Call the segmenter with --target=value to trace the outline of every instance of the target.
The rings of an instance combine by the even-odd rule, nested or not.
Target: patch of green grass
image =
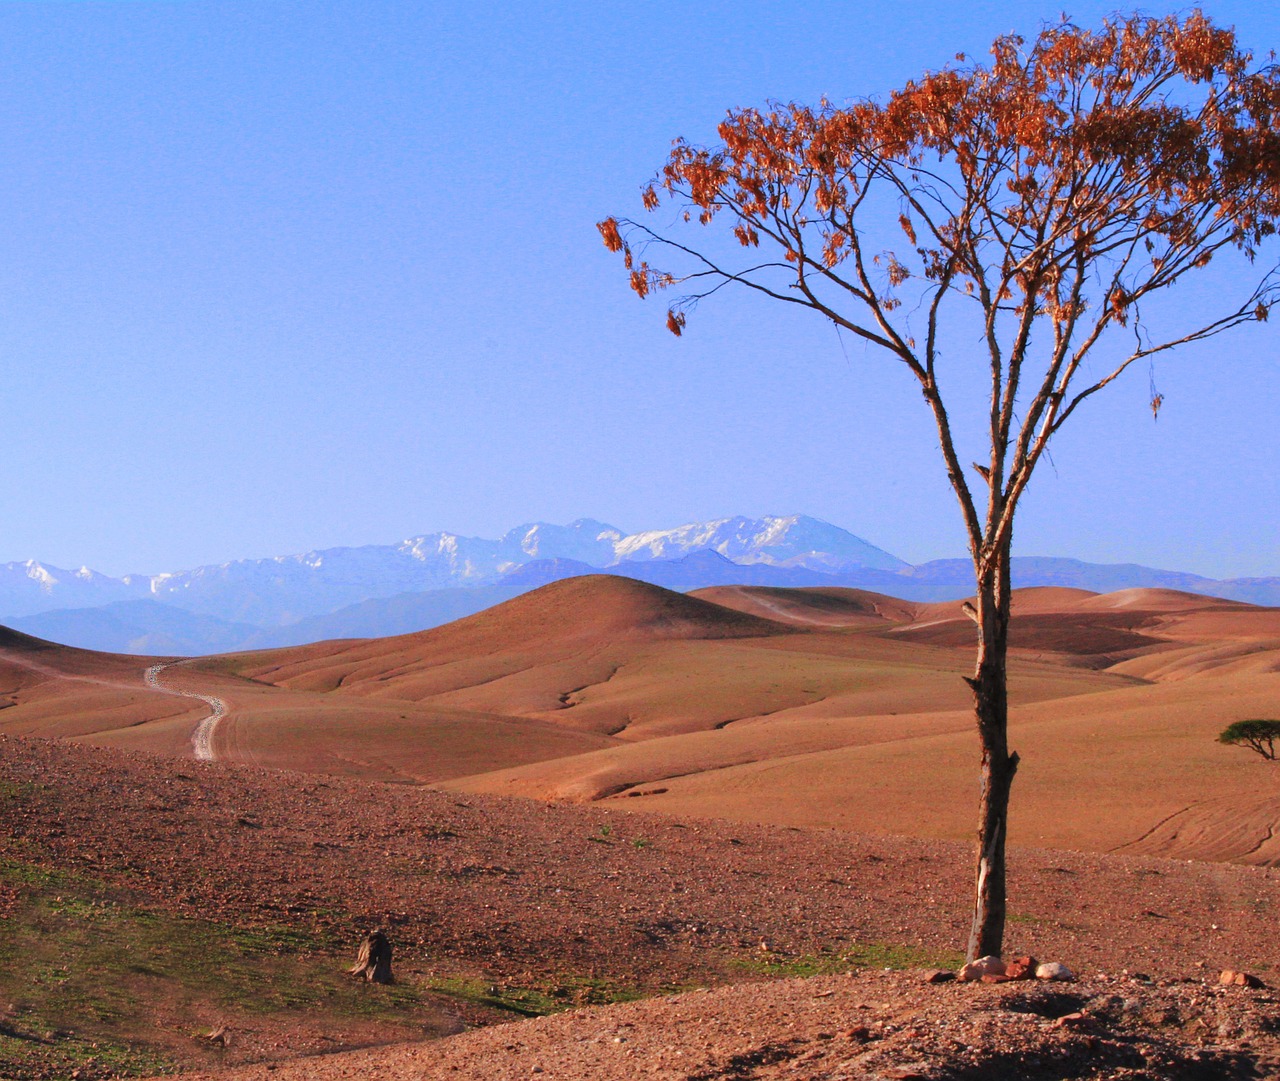
[[[303,1012],[320,1022],[353,1018],[395,1026],[439,1020],[439,1010],[411,984],[374,988],[345,976],[340,944],[325,935],[289,926],[238,926],[143,908],[86,877],[9,858],[0,861],[0,881],[19,895],[0,924],[0,1002],[13,1004],[0,1024],[0,1078],[66,1077],[76,1067],[86,1077],[157,1073],[190,1056],[194,1031],[185,1019],[213,1014],[229,1018]]]
[[[15,886],[26,886],[51,889],[70,880],[62,873],[49,868],[8,858],[0,858],[0,883]]]
[[[18,802],[28,799],[43,787],[31,781],[0,780],[0,800]]]
[[[846,946],[837,952],[788,956],[762,951],[730,959],[727,966],[736,972],[769,977],[790,978],[837,974],[867,968],[900,970],[920,967],[957,968],[964,962],[959,952],[929,951],[914,947],[884,943],[859,943]]]
[[[57,1033],[42,1035],[25,1031],[18,1026],[0,1026],[0,1068],[5,1078],[20,1081],[53,1077],[70,1077],[77,1069],[79,1078],[88,1079],[157,1074],[173,1068],[169,1060],[149,1049],[124,1042],[101,1039],[90,1040],[73,1034]]]

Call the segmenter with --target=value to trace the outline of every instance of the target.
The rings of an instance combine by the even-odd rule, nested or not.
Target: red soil
[[[470,1033],[427,1044],[404,1045],[203,1076],[211,1081],[314,1081],[374,1077],[389,1081],[436,1081],[465,1078],[505,1081],[537,1077],[566,1081],[617,1081],[644,1076],[676,1081],[727,1079],[814,1081],[893,1079],[925,1081],[1062,1081],[1067,1078],[1166,1081],[1236,1081],[1280,1075],[1274,992],[1109,975],[1065,985],[923,985],[918,974],[871,974],[758,984],[573,1013]]]
[[[1,802],[0,854],[85,873],[145,905],[241,925],[286,923],[335,933],[353,943],[374,924],[390,929],[402,980],[429,971],[477,974],[495,982],[578,973],[647,985],[717,981],[747,961],[841,954],[864,942],[938,952],[954,950],[964,939],[971,867],[968,845],[633,815],[590,807],[554,806],[168,759],[54,742],[0,739],[0,784],[13,795]],[[1012,855],[1010,949],[1062,960],[1081,972],[1143,971],[1160,980],[1192,979],[1186,990],[1095,981],[1077,993],[1094,1003],[1093,1046],[1028,1015],[1012,1018],[1000,1003],[1020,990],[933,988],[896,978],[780,985],[567,1017],[376,1060],[378,1076],[512,1076],[540,1064],[548,1077],[634,1077],[639,1064],[686,1071],[669,1076],[772,1077],[799,1061],[797,1076],[818,1078],[860,1062],[863,1076],[916,1062],[966,1064],[1005,1072],[925,1074],[930,1077],[1041,1077],[1026,1066],[1036,1058],[1102,1048],[1091,1067],[1119,1068],[1124,1046],[1137,1047],[1150,1063],[1194,1064],[1196,1009],[1227,1027],[1207,1029],[1206,1062],[1275,1053],[1275,996],[1238,994],[1225,1005],[1198,986],[1224,966],[1248,969],[1275,983],[1274,923],[1280,880],[1262,868],[1023,850]],[[309,1062],[291,1076],[369,1076],[375,1060]],[[252,1043],[251,1026],[232,1016],[234,1061],[273,1053]],[[630,1032],[634,1055],[617,1057],[616,1031]],[[1183,1076],[1085,1072],[1066,1076]],[[1218,1070],[1184,1076],[1247,1077]]]

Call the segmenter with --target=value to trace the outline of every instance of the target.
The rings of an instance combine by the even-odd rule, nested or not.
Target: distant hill
[[[8,620],[9,626],[38,638],[98,651],[149,656],[190,656],[234,650],[261,633],[261,629],[251,624],[234,623],[188,611],[149,599],[116,601],[96,608],[56,610]]]
[[[215,699],[224,707],[205,745],[218,761],[559,801],[617,801],[629,809],[935,837],[968,836],[973,792],[972,694],[962,677],[973,669],[974,628],[958,601],[913,601],[850,587],[719,585],[691,594],[612,574],[576,574],[583,563],[544,561],[522,578],[564,576],[441,627],[395,636],[327,641],[202,658],[146,678],[154,660],[73,649],[8,631],[0,632],[0,734],[82,740],[187,757]],[[1079,848],[1280,865],[1274,829],[1280,798],[1270,789],[1269,764],[1215,739],[1235,719],[1269,715],[1280,683],[1280,607],[1264,608],[1168,588],[1137,587],[1105,594],[1059,585],[1015,591],[1010,629],[1010,725],[1025,771],[1013,844]],[[703,554],[666,568],[672,574],[722,558]]]
[[[65,571],[32,561],[0,565],[0,622],[58,642],[111,652],[180,655],[293,645],[334,638],[377,637],[425,630],[472,614],[550,582],[603,571],[684,592],[718,586],[848,587],[925,602],[960,599],[973,591],[970,562],[953,558],[913,566],[836,526],[802,515],[754,519],[737,517],[631,534],[590,518],[562,526],[536,522],[519,526],[495,541],[434,532],[394,545],[328,549],[298,555],[238,561],[171,574],[114,578],[89,570]],[[1130,588],[1164,588],[1270,606],[1280,605],[1280,577],[1221,581],[1133,564],[1092,564],[1068,558],[1022,557],[1012,561],[1015,587],[1058,586],[1104,592]]]

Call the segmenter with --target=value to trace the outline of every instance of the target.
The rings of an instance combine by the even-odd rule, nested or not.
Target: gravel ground
[[[197,1076],[213,1081],[321,1081],[373,1077],[386,1081],[480,1078],[503,1081],[536,1077],[568,1081],[646,1077],[679,1081],[722,1079],[927,1079],[931,1081],[1032,1081],[1069,1078],[1229,1080],[1280,1076],[1280,1001],[1272,991],[1098,976],[1073,984],[925,985],[917,973],[870,973],[761,983],[571,1013],[463,1034],[428,1044],[406,1045]]]
[[[0,739],[0,851],[18,858],[81,870],[153,907],[244,925],[281,923],[355,942],[372,926],[387,928],[402,972],[462,972],[515,983],[570,974],[657,989],[742,979],[744,971],[841,955],[874,943],[920,963],[964,946],[972,858],[968,845],[668,818],[593,807],[558,806],[162,758],[50,741]],[[1208,987],[1222,968],[1243,969],[1280,984],[1275,932],[1280,876],[1274,869],[1021,849],[1011,853],[1009,951],[1067,963],[1077,972],[1109,974],[1068,991],[1089,1001],[1082,1028],[1056,1027],[1043,1010],[998,1007],[1025,985],[925,987],[916,977],[888,974],[746,985],[473,1032],[395,1054],[396,1067],[333,1057],[324,1067],[358,1072],[321,1075],[317,1061],[272,1076],[515,1077],[541,1070],[550,1077],[770,1077],[911,1076],[883,1070],[911,1065],[915,1039],[936,1077],[1273,1077],[1274,1065],[1249,1066],[1247,1056],[1273,1054],[1278,1019],[1271,991]],[[1120,1061],[1118,1049],[1080,1058],[1082,1072],[1026,1066],[1031,1057],[1076,1054],[1091,1041],[1133,1048],[1155,1064],[1169,1047],[1169,1073]],[[613,1028],[629,1018],[636,1036],[615,1044]],[[1147,1016],[1166,1016],[1145,1045]],[[987,1065],[967,1067],[962,1044]]]

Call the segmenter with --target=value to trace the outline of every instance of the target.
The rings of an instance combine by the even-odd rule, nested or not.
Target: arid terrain
[[[1276,912],[1280,894],[1280,770],[1252,753],[1214,742],[1230,721],[1280,713],[1280,611],[1164,591],[1024,590],[1015,603],[1012,741],[1024,758],[1014,790],[1009,950],[1065,962],[1085,978],[1066,985],[924,985],[918,969],[955,966],[966,937],[976,752],[966,705],[972,627],[956,605],[915,604],[852,590],[713,589],[686,596],[626,579],[571,578],[431,632],[180,662],[86,653],[9,633],[0,643],[0,809],[5,821],[0,879],[7,959],[0,988],[0,1076],[85,1078],[201,1067],[228,1077],[929,1077],[1271,1077],[1280,1069]],[[367,986],[342,976],[362,934],[385,927],[395,946],[396,985]],[[1222,968],[1246,969],[1270,987],[1217,987]],[[210,761],[194,760],[202,724]]]
[[[178,765],[159,757],[45,741],[5,739],[3,748],[5,936],[3,1047],[11,1077],[99,1077],[173,1064],[224,1068],[265,1061],[271,1076],[455,1076],[517,1076],[539,1064],[549,1077],[631,1076],[662,1064],[667,1076],[840,1076],[840,1062],[876,1052],[853,1076],[895,1076],[888,1067],[930,1061],[928,1077],[1269,1076],[1280,1050],[1276,992],[1214,986],[1221,967],[1245,968],[1275,983],[1274,921],[1280,882],[1269,868],[1019,849],[1013,858],[1010,947],[1064,960],[1088,977],[1083,985],[925,986],[915,969],[956,964],[967,917],[969,857],[967,845],[629,813],[621,807],[554,805],[211,763]],[[301,1061],[291,1075],[279,1063],[299,1056],[436,1036],[530,1015],[679,991],[686,995],[478,1032],[453,1045],[392,1047],[360,1060]],[[396,984],[384,989],[342,977],[362,933],[383,926],[396,944]],[[1179,1072],[1062,1074],[1058,1055],[1080,1054],[1093,1040],[1111,1049],[1076,1066],[1182,1063]],[[688,992],[762,978],[862,972],[856,979]],[[1091,1002],[1092,1032],[1049,1026]],[[1000,1007],[1009,995],[1033,996],[1029,1006]],[[626,1051],[640,1055],[646,1070],[632,1070]],[[226,1047],[203,1038],[223,1029]]]
[[[916,604],[854,590],[721,587],[687,595],[604,575],[565,580],[433,631],[392,638],[338,642],[182,662],[162,670],[162,687],[220,697],[229,709],[209,739],[217,760],[558,801],[621,801],[638,810],[861,832],[959,839],[970,836],[975,768],[969,694],[960,677],[971,665],[972,626],[956,604]],[[1280,611],[1171,591],[1133,590],[1103,595],[1064,589],[1032,589],[1016,594],[1011,669],[1011,740],[1022,756],[1010,837],[1015,844],[1274,864],[1280,857],[1280,792],[1270,763],[1214,740],[1227,723],[1280,712]],[[191,755],[193,728],[210,711],[207,703],[146,687],[143,675],[151,660],[56,648],[13,633],[0,647],[0,732],[75,739],[99,745]]]

